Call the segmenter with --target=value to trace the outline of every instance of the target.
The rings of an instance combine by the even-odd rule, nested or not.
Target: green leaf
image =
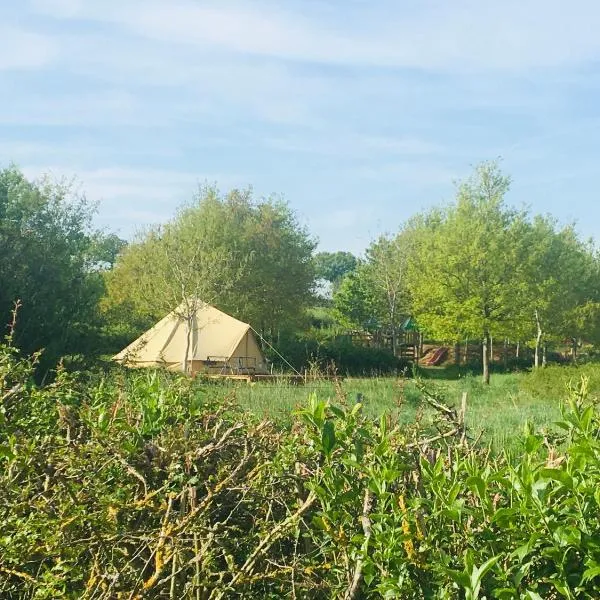
[[[322,447],[323,451],[326,456],[330,456],[336,444],[335,427],[333,421],[326,421],[323,426],[322,433]]]
[[[473,594],[476,599],[478,596],[482,581],[485,576],[495,565],[499,561],[502,556],[498,555],[489,559],[485,562],[479,567],[474,567],[471,576],[471,588],[473,591]]]
[[[448,576],[456,583],[464,589],[471,589],[471,580],[468,574],[462,571],[455,570],[451,569],[446,569],[445,571]]]
[[[585,583],[599,576],[600,576],[600,566],[595,566],[589,568],[585,570],[582,576],[582,583]]]
[[[553,534],[556,540],[563,546],[574,546],[578,547],[581,543],[581,531],[575,527],[569,526],[563,526],[556,529]]]
[[[359,402],[357,402],[352,409],[350,414],[354,417],[357,414],[361,411],[363,405]]]
[[[560,469],[544,468],[539,471],[540,477],[550,479],[556,481],[560,483],[569,490],[573,490],[574,485],[572,477],[565,471]]]
[[[0,458],[6,458],[10,460],[14,459],[16,456],[9,446],[4,445],[0,445]]]
[[[485,481],[481,477],[477,476],[472,476],[466,479],[466,484],[472,491],[477,492],[480,498],[482,498],[485,496],[486,488],[487,487]]]
[[[332,413],[337,417],[341,419],[342,419],[346,416],[345,415],[344,411],[338,407],[331,405],[330,404],[329,408]]]
[[[533,454],[539,449],[542,444],[542,440],[541,436],[532,435],[528,435],[525,440],[525,449],[528,454]]]

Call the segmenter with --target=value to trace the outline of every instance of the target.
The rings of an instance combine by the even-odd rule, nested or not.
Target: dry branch
[[[364,496],[363,509],[361,520],[364,535],[364,539],[360,553],[357,559],[354,571],[354,575],[351,583],[344,595],[344,600],[353,600],[356,596],[359,590],[360,583],[362,579],[362,573],[364,562],[364,557],[367,555],[369,542],[372,532],[371,522],[369,517],[372,506],[372,498],[370,490],[366,487]]]

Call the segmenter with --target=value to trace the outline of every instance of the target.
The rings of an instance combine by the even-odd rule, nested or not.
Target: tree
[[[540,367],[540,362],[545,362],[545,349],[548,340],[561,341],[567,336],[579,337],[579,329],[587,319],[582,315],[591,315],[590,306],[585,310],[581,309],[593,300],[591,296],[595,267],[595,260],[592,252],[579,239],[572,225],[558,230],[556,222],[553,218],[536,216],[528,226],[525,234],[526,240],[523,261],[525,267],[524,276],[521,282],[523,315],[519,318],[521,330],[530,331],[529,337],[534,338],[534,368]]]
[[[236,236],[236,229],[240,231],[238,247],[240,259],[247,261],[237,285],[232,289],[224,305],[230,310],[260,329],[261,333],[273,338],[283,329],[293,329],[303,322],[305,309],[314,301],[315,272],[312,258],[316,243],[305,227],[300,225],[295,215],[286,203],[274,197],[258,203],[253,203],[250,197],[244,204],[244,211],[231,235]]]
[[[407,284],[407,268],[408,246],[406,242],[410,240],[409,232],[402,232],[394,238],[382,236],[367,249],[368,276],[375,295],[378,299],[380,318],[384,326],[388,328],[391,334],[393,355],[396,355],[398,330],[402,322],[410,312],[409,305],[409,294]]]
[[[372,332],[378,330],[381,326],[379,319],[379,312],[378,303],[373,290],[366,265],[361,263],[356,269],[346,274],[333,296],[333,312],[340,324],[348,329],[361,329]]]
[[[346,275],[354,271],[358,265],[358,260],[351,252],[339,251],[337,252],[319,252],[314,257],[315,275],[318,280],[324,280],[330,283],[332,293],[335,293],[341,282]]]
[[[298,223],[286,204],[274,199],[254,202],[251,190],[234,190],[224,196],[214,187],[202,187],[192,203],[182,208],[171,222],[143,234],[123,252],[107,279],[108,293],[106,308],[122,305],[129,306],[150,320],[156,320],[177,306],[182,306],[181,318],[189,324],[193,313],[204,303],[216,304],[219,308],[251,323],[263,333],[273,334],[278,329],[296,321],[311,298],[314,279],[312,256],[315,243]]]
[[[569,287],[568,300],[560,323],[562,336],[570,339],[572,346],[572,359],[576,362],[579,343],[584,340],[594,343],[600,342],[600,288],[597,284],[600,280],[600,265],[597,254],[592,242],[584,243],[578,239],[573,232],[565,241],[571,246],[568,253],[569,259],[563,267],[568,274],[567,283]]]
[[[98,331],[97,304],[102,292],[102,281],[90,266],[100,259],[95,253],[94,240],[99,240],[101,236],[91,229],[92,210],[84,196],[73,195],[71,185],[45,178],[39,181],[30,181],[14,166],[0,171],[0,309],[0,322],[8,324],[14,301],[21,301],[14,341],[25,354],[44,349],[43,359],[48,366],[61,355],[91,351],[92,340]]]
[[[409,232],[403,232],[394,237],[382,236],[370,245],[366,252],[366,258],[353,271],[345,276],[333,297],[335,309],[339,319],[348,325],[354,325],[370,331],[385,330],[390,334],[392,342],[392,352],[396,355],[398,330],[402,322],[410,312],[410,301],[406,279],[407,259],[411,238]]]
[[[98,270],[109,270],[113,268],[120,253],[124,250],[127,245],[127,241],[121,238],[116,233],[110,233],[98,232],[91,237],[90,255],[89,258],[91,268],[95,268]]]
[[[510,186],[510,178],[503,174],[495,162],[488,162],[478,166],[471,178],[459,185],[456,203],[443,210],[436,209],[413,220],[407,227],[413,232],[414,250],[410,255],[407,273],[419,323],[435,337],[456,341],[467,337],[482,339],[483,382],[489,383],[490,340],[492,335],[500,337],[508,331],[515,308],[513,284],[523,270],[520,260],[523,250],[522,232],[525,214],[507,208],[504,203],[504,197]]]

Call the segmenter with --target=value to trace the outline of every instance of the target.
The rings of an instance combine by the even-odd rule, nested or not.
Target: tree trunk
[[[517,341],[516,348],[516,352],[515,357],[518,361],[519,358],[520,352],[520,343],[521,342]]]
[[[463,362],[465,365],[468,361],[468,339],[465,339],[464,352],[463,358]]]
[[[457,342],[454,346],[454,361],[455,365],[459,365],[460,363],[460,346]]]
[[[539,317],[539,314],[536,308],[535,312],[535,316],[537,329],[537,333],[535,347],[534,367],[535,369],[539,368],[540,362],[540,353],[542,337],[543,334]]]
[[[396,356],[397,344],[397,339],[396,328],[392,326],[392,352],[394,356]]]
[[[490,363],[493,363],[494,361],[493,350],[493,336],[490,335],[489,348],[489,359]]]
[[[504,340],[503,351],[503,361],[504,369],[507,370],[508,368],[508,351],[509,341],[506,337]]]
[[[547,345],[545,344],[543,345],[542,354],[542,367],[545,368],[547,364]]]
[[[489,385],[490,381],[489,362],[490,338],[489,332],[485,331],[482,346],[483,372],[483,384]]]
[[[577,360],[577,338],[572,338],[571,357],[574,364]]]
[[[420,359],[422,355],[422,336],[421,332],[417,332],[416,339],[413,339],[414,343],[415,343],[414,350],[416,365],[419,366]]]
[[[186,325],[186,344],[183,362],[182,365],[182,370],[185,374],[189,374],[189,355],[191,343],[192,325],[191,327],[192,317],[186,317],[185,321]]]

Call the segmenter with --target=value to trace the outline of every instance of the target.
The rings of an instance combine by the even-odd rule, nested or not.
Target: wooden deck
[[[257,382],[281,382],[283,381],[290,385],[302,385],[313,379],[300,375],[265,374],[206,374],[198,373],[197,376],[204,377],[208,379],[221,380],[243,381],[248,383]],[[323,376],[318,378],[330,380],[336,379],[332,376]]]

